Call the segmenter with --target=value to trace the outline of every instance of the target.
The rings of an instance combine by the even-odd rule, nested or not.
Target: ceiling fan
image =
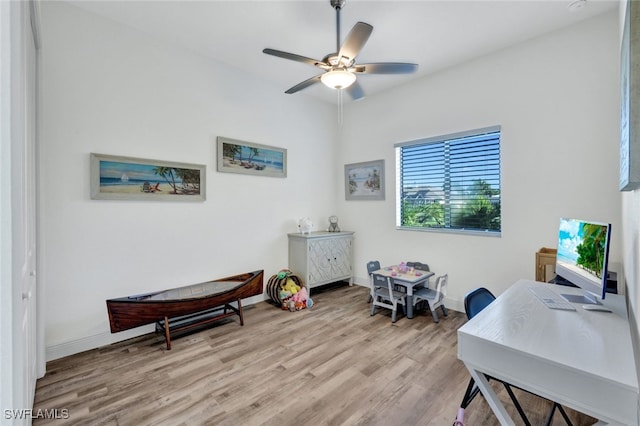
[[[263,49],[263,53],[295,61],[309,64],[324,70],[324,72],[308,79],[288,89],[285,93],[292,94],[320,82],[333,89],[345,89],[354,100],[362,98],[365,93],[357,81],[357,74],[406,74],[416,72],[418,64],[404,63],[380,63],[356,64],[355,59],[372,33],[373,26],[363,22],[357,22],[340,46],[340,12],[346,0],[329,0],[330,4],[336,11],[336,38],[337,52],[326,55],[322,60],[318,60],[295,54],[268,48]]]

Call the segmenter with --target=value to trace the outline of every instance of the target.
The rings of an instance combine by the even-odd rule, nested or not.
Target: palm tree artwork
[[[200,189],[200,173],[198,170],[184,169],[179,168],[158,166],[153,169],[154,173],[160,176],[172,187],[172,194],[199,193]],[[177,187],[180,183],[181,187]]]
[[[92,178],[92,197],[96,199],[148,199],[152,198],[160,200],[180,199],[185,200],[204,200],[205,178],[205,166],[201,165],[134,158],[130,157],[111,156],[100,154],[91,154],[92,177],[96,175],[98,179]]]

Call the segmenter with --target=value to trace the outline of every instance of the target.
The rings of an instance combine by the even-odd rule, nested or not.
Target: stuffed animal
[[[298,292],[292,296],[290,300],[294,302],[296,310],[300,310],[306,308],[307,306],[308,294],[305,287],[302,287],[299,292]]]
[[[283,269],[279,271],[276,276],[278,280],[281,280],[289,276],[290,275],[292,275],[292,272],[288,269]]]
[[[295,295],[300,290],[300,286],[297,285],[292,279],[288,278],[285,284],[282,288],[282,290],[289,292],[293,295]]]
[[[305,287],[302,287],[298,292],[298,293],[294,295],[296,299],[295,301],[306,302],[306,301],[308,298],[308,293]]]
[[[292,293],[288,291],[282,290],[280,293],[280,299],[283,300],[290,298],[292,295]]]
[[[310,218],[306,217],[302,217],[298,222],[299,233],[304,234],[310,234],[313,228],[313,223]]]
[[[338,225],[338,217],[334,215],[333,215],[329,217],[329,224],[328,232],[340,232],[340,229]]]

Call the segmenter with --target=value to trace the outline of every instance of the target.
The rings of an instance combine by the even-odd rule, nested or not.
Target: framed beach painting
[[[206,194],[205,178],[206,174],[206,165],[193,164],[107,155],[90,153],[90,181],[91,199],[126,200],[198,201],[204,201]]]
[[[374,161],[350,164],[345,165],[345,196],[346,200],[385,200],[384,185],[384,159]]]
[[[217,171],[223,172],[247,174],[260,176],[279,177],[285,178],[287,174],[287,150],[282,148],[241,141],[224,137],[217,137]]]

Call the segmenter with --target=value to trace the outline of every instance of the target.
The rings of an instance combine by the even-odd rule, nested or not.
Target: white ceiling
[[[336,92],[319,84],[292,95],[283,94],[288,88],[321,72],[312,66],[263,54],[262,49],[267,47],[317,59],[336,51],[336,13],[327,0],[269,1],[212,1],[149,1],[103,1],[69,0],[72,4],[170,42],[231,65],[282,87],[283,96],[312,96],[333,103],[337,100]],[[373,33],[356,59],[356,63],[379,62],[410,62],[419,64],[418,72],[410,75],[360,75],[358,80],[367,95],[373,94],[506,47],[594,16],[617,9],[618,0],[587,0],[578,10],[568,7],[572,0],[524,0],[498,1],[424,0],[404,1],[382,0],[348,0],[341,12],[341,33],[343,38],[358,20],[374,25]]]

